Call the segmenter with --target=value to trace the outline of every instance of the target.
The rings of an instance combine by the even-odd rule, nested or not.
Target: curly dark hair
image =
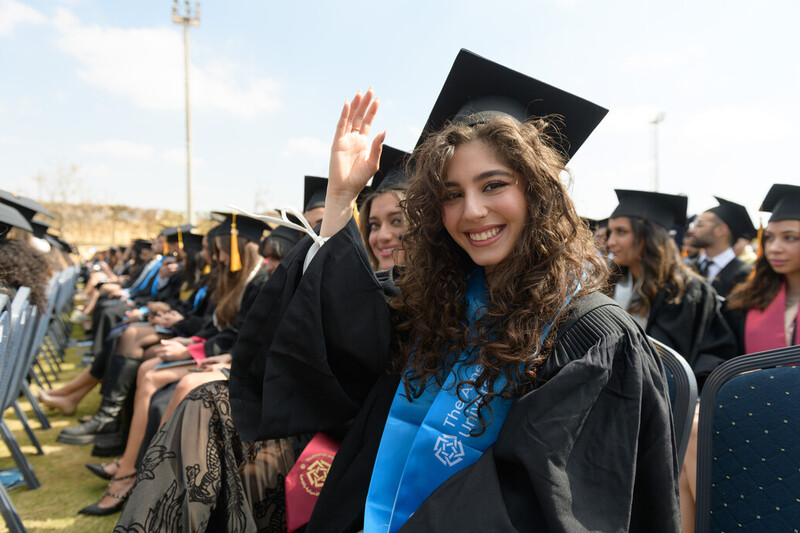
[[[493,416],[488,402],[495,397],[514,398],[529,390],[536,380],[538,369],[554,346],[556,334],[548,334],[540,348],[539,343],[546,325],[558,317],[553,333],[566,315],[560,312],[580,281],[579,295],[595,291],[604,284],[608,270],[596,252],[591,233],[581,221],[559,175],[565,169],[563,156],[554,147],[555,128],[544,120],[519,123],[508,117],[499,117],[473,127],[454,123],[427,137],[415,151],[409,164],[409,186],[406,198],[401,204],[408,224],[403,238],[407,266],[398,281],[403,294],[389,301],[395,324],[396,370],[405,365],[403,377],[406,394],[417,398],[431,380],[441,385],[446,377],[447,354],[469,353],[484,370],[475,380],[458,383],[458,391],[469,384],[479,392],[466,409],[477,409],[480,427],[474,431],[482,432]],[[443,225],[443,202],[448,164],[459,145],[479,141],[491,148],[497,158],[523,180],[529,218],[514,250],[495,268],[487,282],[490,297],[482,318],[472,327],[467,326],[466,276],[475,266],[465,251],[451,238]],[[493,389],[501,374],[508,380],[500,390]]]
[[[17,239],[0,239],[0,282],[15,289],[25,286],[30,288],[30,302],[38,307],[40,313],[44,312],[48,303],[47,294],[48,283],[51,275],[51,265],[43,253],[35,249],[27,242]]]
[[[767,260],[766,256],[762,251],[756,260],[753,272],[748,280],[735,286],[727,298],[727,309],[732,310],[746,311],[752,308],[756,308],[762,311],[775,299],[784,281],[784,276],[774,271]],[[763,251],[765,244],[765,235],[762,234],[759,241],[759,249]]]
[[[631,216],[629,218],[634,239],[634,246],[643,245],[641,259],[643,278],[636,291],[637,298],[633,299],[629,308],[629,313],[647,316],[654,301],[659,292],[665,291],[668,303],[677,304],[682,300],[688,287],[688,282],[691,277],[699,277],[682,260],[677,245],[664,227],[650,220]],[[612,283],[628,271],[626,266],[615,270]]]

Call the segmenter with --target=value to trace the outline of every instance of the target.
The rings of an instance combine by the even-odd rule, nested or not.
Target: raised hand
[[[374,95],[371,87],[365,94],[357,93],[351,102],[345,102],[336,129],[331,151],[329,170],[329,180],[326,198],[326,208],[320,235],[324,237],[331,236],[344,226],[351,215],[353,203],[368,181],[378,169],[385,132],[380,133],[371,142],[368,136],[379,106],[378,99],[373,99]]]

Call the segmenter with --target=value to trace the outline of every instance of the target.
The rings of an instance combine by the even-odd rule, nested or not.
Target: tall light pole
[[[187,205],[187,222],[194,225],[195,219],[192,207],[191,153],[191,128],[190,95],[189,91],[190,81],[189,26],[198,26],[200,21],[200,4],[196,3],[194,7],[194,14],[189,0],[185,0],[182,14],[179,0],[174,0],[172,11],[172,19],[174,23],[183,25],[184,32],[185,70],[185,89],[186,111],[186,183]]]
[[[654,175],[653,190],[658,193],[659,187],[659,166],[658,143],[658,125],[664,120],[665,116],[664,112],[659,112],[657,116],[650,122],[653,126],[653,161]]]

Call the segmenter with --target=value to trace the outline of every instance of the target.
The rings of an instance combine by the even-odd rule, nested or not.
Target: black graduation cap
[[[604,228],[608,228],[608,218],[602,219],[594,219],[582,217],[584,221],[592,232],[596,231],[597,229]]]
[[[609,111],[593,103],[479,56],[463,48],[458,54],[429,117],[418,144],[429,134],[442,128],[449,120],[471,124],[482,123],[498,115],[508,115],[523,123],[532,117],[543,117],[556,114],[564,118],[559,127],[562,150],[570,160]]]
[[[258,243],[260,242],[264,230],[268,228],[267,224],[261,220],[257,219],[238,213],[231,213],[215,212],[213,213],[224,217],[223,221],[209,232],[210,237],[213,230],[213,236],[219,236],[230,235],[232,232],[232,224],[235,218],[236,227],[239,236],[251,241]]]
[[[718,216],[729,228],[735,241],[741,237],[752,239],[756,237],[757,231],[753,224],[745,207],[739,204],[714,196],[720,205],[707,210]]]
[[[683,225],[686,219],[687,197],[647,191],[627,190],[614,189],[620,203],[609,218],[614,218],[622,216],[632,216],[650,220],[670,230],[677,225]]]
[[[41,213],[46,216],[52,218],[56,217],[40,203],[32,199],[17,195],[8,191],[0,190],[0,202],[13,207],[19,211],[26,219],[31,220],[37,213]]]
[[[382,150],[379,165],[379,169],[373,177],[371,187],[376,192],[382,192],[390,190],[403,190],[407,189],[407,177],[405,173],[405,164],[411,154],[384,144]]]
[[[774,184],[763,201],[760,211],[773,213],[768,221],[795,220],[800,220],[800,187],[794,185],[782,184]]]
[[[41,221],[35,221],[31,220],[30,222],[32,229],[33,235],[39,239],[43,239],[45,235],[52,226],[49,223]]]
[[[202,248],[203,235],[199,234],[191,233],[182,234],[183,246],[183,250],[188,253],[200,252]]]
[[[169,241],[170,242],[177,242],[177,237],[179,233],[183,234],[191,232],[191,230],[195,228],[195,226],[191,224],[177,226],[164,228],[161,232],[161,234],[168,238]],[[170,241],[169,237],[174,237],[174,239]]]
[[[4,236],[7,233],[11,226],[15,226],[27,231],[34,231],[28,220],[14,207],[0,202],[0,237]]]
[[[327,189],[328,179],[326,178],[310,176],[305,176],[304,191],[304,211],[309,211],[312,209],[325,206],[325,201]]]
[[[286,241],[292,247],[302,239],[305,233],[285,226],[279,226],[271,232],[267,238],[277,238]],[[295,222],[299,224],[299,221]],[[292,219],[291,215],[289,218]]]
[[[150,248],[152,244],[152,241],[144,239],[138,239],[134,241],[133,246],[134,250],[139,251],[143,250],[144,249]]]
[[[53,246],[55,246],[61,249],[68,254],[73,252],[72,246],[66,241],[62,238],[48,233],[44,235],[45,240]]]

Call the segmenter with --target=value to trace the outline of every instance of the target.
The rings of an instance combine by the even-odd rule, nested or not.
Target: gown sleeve
[[[666,302],[665,294],[661,293],[657,296],[650,313],[646,330],[649,335],[674,349],[684,357],[693,369],[700,388],[713,369],[723,362],[740,354],[735,335],[722,313],[722,304],[713,288],[705,282],[696,278],[690,278],[686,293],[681,302],[676,304]]]
[[[352,219],[346,227],[329,239],[316,255],[304,273],[303,262],[312,241],[308,236],[289,253],[260,292],[245,320],[234,348],[230,381],[233,419],[244,441],[262,440],[336,429],[354,417],[388,360],[391,326],[383,289],[371,269],[357,225]]]

